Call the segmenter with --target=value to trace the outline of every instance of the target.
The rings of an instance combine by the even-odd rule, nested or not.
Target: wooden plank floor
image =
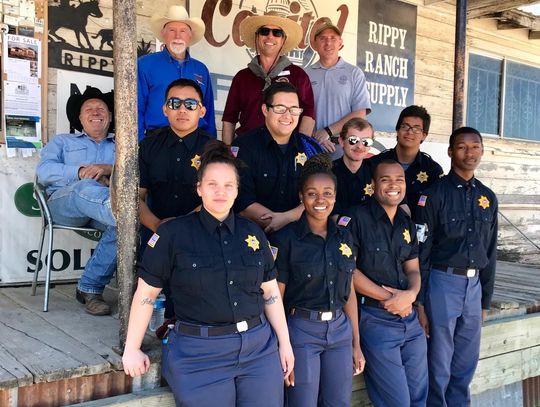
[[[44,314],[41,310],[43,305],[43,288],[39,287],[36,297],[30,296],[30,287],[0,287],[0,389],[6,389],[44,382],[104,373],[121,369],[121,358],[112,349],[118,345],[118,335],[119,323],[116,315],[101,317],[92,316],[84,312],[83,306],[74,299],[75,284],[62,285],[58,284],[51,290],[49,312]],[[513,318],[532,312],[540,311],[540,268],[503,262],[499,261],[492,308],[488,317],[492,321],[505,318]],[[359,377],[354,380],[353,406],[365,406],[370,404],[366,398],[364,381]],[[114,291],[108,291],[106,297],[110,303],[114,303]]]
[[[121,357],[114,352],[112,348],[118,345],[118,335],[119,323],[116,316],[99,317],[88,315],[74,297],[75,285],[69,285],[56,285],[50,292],[49,313],[42,312],[43,300],[43,287],[38,287],[37,296],[30,296],[30,287],[0,288],[0,388],[15,387],[42,382],[103,373],[121,368]]]

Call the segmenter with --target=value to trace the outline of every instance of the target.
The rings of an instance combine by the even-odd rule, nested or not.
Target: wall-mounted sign
[[[393,0],[360,0],[358,22],[358,34],[357,65],[364,71],[371,99],[372,112],[367,118],[378,131],[394,131],[396,122],[400,112],[405,107],[414,103],[414,94],[417,10],[416,6]]]

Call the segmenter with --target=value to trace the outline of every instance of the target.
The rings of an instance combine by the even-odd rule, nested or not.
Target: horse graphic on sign
[[[74,31],[79,47],[84,49],[80,36],[84,37],[89,49],[93,49],[86,28],[89,16],[99,18],[104,16],[99,6],[99,1],[95,0],[85,1],[79,0],[79,5],[75,6],[69,4],[69,1],[61,1],[59,6],[49,5],[48,10],[49,19],[48,23],[49,27],[49,36],[52,41],[57,41],[66,42],[65,39],[57,34],[57,30],[61,28],[69,29]]]

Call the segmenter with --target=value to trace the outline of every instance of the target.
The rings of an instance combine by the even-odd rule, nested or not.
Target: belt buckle
[[[467,277],[471,278],[476,276],[476,269],[472,268],[468,268],[467,271]]]
[[[237,322],[236,325],[237,332],[239,332],[239,333],[247,331],[249,327],[247,321],[244,320],[244,321]]]
[[[321,312],[320,315],[320,320],[323,321],[329,321],[331,320],[333,316],[333,312],[332,311],[329,311],[325,312]]]

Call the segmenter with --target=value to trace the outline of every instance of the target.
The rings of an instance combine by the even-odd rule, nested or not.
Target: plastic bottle
[[[153,307],[153,311],[149,325],[150,331],[154,332],[164,323],[165,307],[166,299],[164,294],[160,294],[156,299]]]

